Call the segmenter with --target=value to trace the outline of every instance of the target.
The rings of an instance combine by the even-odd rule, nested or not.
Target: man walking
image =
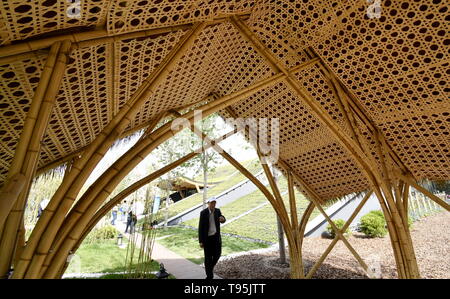
[[[200,247],[204,249],[205,263],[206,279],[213,279],[213,270],[221,255],[222,243],[221,245],[220,227],[220,223],[224,223],[226,220],[224,216],[222,215],[220,210],[215,208],[216,204],[216,200],[214,197],[207,200],[208,208],[204,209],[200,214],[199,226],[198,231]]]

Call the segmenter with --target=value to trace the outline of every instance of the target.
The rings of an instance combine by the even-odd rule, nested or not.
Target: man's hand
[[[219,217],[219,222],[222,223],[226,222],[225,221],[225,218],[222,216]]]
[[[203,248],[204,248],[204,247],[203,243],[199,243],[200,247]]]

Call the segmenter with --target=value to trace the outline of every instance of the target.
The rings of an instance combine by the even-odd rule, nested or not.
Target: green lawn
[[[104,240],[89,244],[82,244],[75,254],[75,256],[65,273],[100,273],[119,272],[126,271],[125,262],[127,252],[127,248],[121,248],[116,245],[116,240]],[[155,271],[159,270],[159,265],[156,261],[150,264],[150,271]],[[134,263],[133,268],[138,265]],[[135,252],[136,258],[137,261],[137,252]]]
[[[226,165],[218,168],[214,176],[209,181],[223,181],[212,188],[208,192],[208,197],[216,196],[244,180],[247,178],[239,172],[234,175],[235,171],[234,167],[230,165]],[[198,204],[202,203],[203,195],[202,193],[198,193],[191,196],[174,204],[169,207],[169,218],[174,216]],[[254,174],[260,171],[260,166],[251,162],[254,160],[250,160],[241,163],[246,166],[249,165],[248,170]],[[165,214],[164,209],[160,209],[160,218],[164,219]],[[195,179],[201,181],[201,177],[198,177]]]
[[[203,249],[199,247],[198,234],[196,230],[180,227],[170,227],[166,229],[160,228],[157,234],[158,237],[172,235],[172,236],[159,240],[157,242],[193,262],[197,264],[203,263],[203,255],[204,257]],[[268,245],[261,243],[254,242],[234,237],[228,236],[222,234],[222,256],[228,255],[233,253],[252,250],[262,248],[267,248]]]

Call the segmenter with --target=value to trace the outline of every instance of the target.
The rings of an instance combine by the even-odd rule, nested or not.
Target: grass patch
[[[157,242],[187,259],[197,264],[203,263],[204,254],[203,249],[199,247],[198,236],[198,231],[181,227],[170,227],[166,229],[161,228],[158,232],[158,237],[172,235],[172,236],[159,240]],[[268,245],[241,239],[235,237],[227,236],[222,234],[222,257],[233,253],[268,247]]]
[[[248,214],[226,225],[222,228],[222,232],[234,234],[250,238],[262,240],[274,243],[278,242],[278,233],[276,217],[276,213],[271,205],[267,205]],[[242,214],[268,201],[260,190],[257,190],[227,205],[220,208],[224,216],[229,220]],[[296,190],[295,195],[299,221],[304,211],[310,202],[300,193]],[[288,189],[286,177],[281,176],[277,183],[281,193],[285,193]],[[199,218],[195,218],[187,221],[183,224],[194,227],[198,227]],[[284,202],[289,215],[290,215],[289,206],[289,197],[287,193],[283,195]],[[310,220],[319,214],[319,211],[315,209],[311,215]],[[267,187],[271,190],[270,186]]]
[[[75,254],[75,255],[65,273],[97,273],[118,272],[122,272],[126,271],[125,262],[127,250],[126,248],[121,248],[116,245],[116,240],[103,240],[90,244],[82,244]],[[159,265],[155,260],[149,264],[150,271],[159,271]],[[136,263],[132,265],[133,270],[139,265]],[[138,251],[135,251],[135,258],[137,261]]]

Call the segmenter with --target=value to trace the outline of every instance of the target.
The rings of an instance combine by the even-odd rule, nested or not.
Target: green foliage
[[[334,223],[339,230],[342,230],[345,224],[345,220],[341,219],[340,219],[333,220]],[[326,229],[329,234],[331,238],[335,238],[336,234],[335,230],[332,227],[329,223]],[[350,231],[348,227],[345,232],[345,234],[350,234]]]
[[[86,238],[85,242],[87,243],[91,243],[95,242],[99,240],[105,240],[114,239],[118,237],[119,232],[114,226],[110,225],[106,225],[106,226],[92,230]]]
[[[361,217],[359,226],[361,231],[367,236],[372,238],[377,237],[383,237],[387,234],[386,223],[383,213],[379,210],[375,211],[372,211],[362,217]]]

